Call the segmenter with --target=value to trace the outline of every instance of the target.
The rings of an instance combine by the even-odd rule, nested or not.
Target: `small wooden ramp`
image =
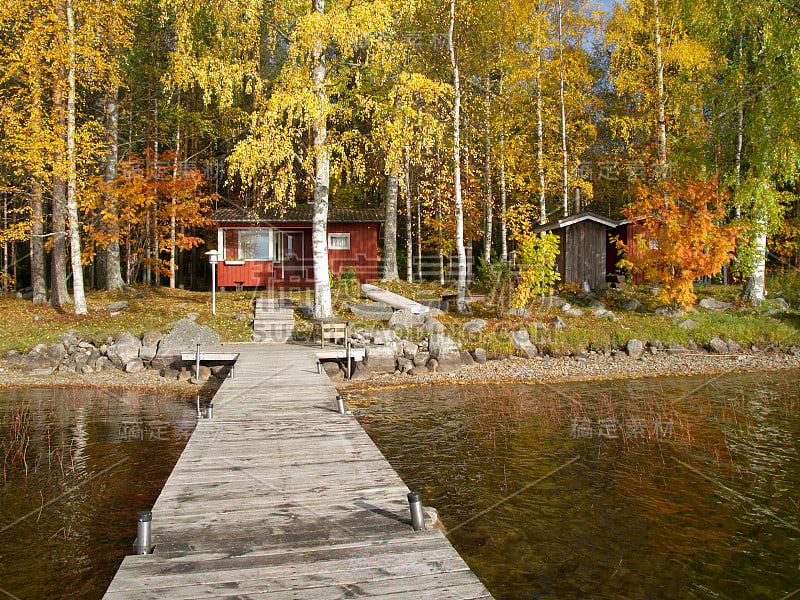
[[[254,332],[252,338],[254,342],[277,342],[284,343],[291,339],[294,327],[293,308],[291,299],[285,298],[257,298],[255,303],[253,328]]]
[[[437,600],[492,598],[439,530],[415,532],[411,529],[406,496],[409,491],[352,415],[336,413],[335,390],[327,377],[317,372],[315,350],[303,346],[246,344],[237,346],[236,378],[226,380],[214,398],[214,419],[200,421],[154,506],[152,523],[154,554],[126,557],[105,595],[106,600],[228,598],[320,600],[350,598]]]

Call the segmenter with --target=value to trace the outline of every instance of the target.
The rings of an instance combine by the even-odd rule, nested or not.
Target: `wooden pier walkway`
[[[248,344],[235,347],[240,354],[234,378],[226,380],[214,398],[213,419],[200,421],[152,510],[153,555],[126,556],[105,596],[106,600],[224,598],[322,600],[348,598],[437,600],[492,598],[440,530],[412,531],[406,495],[409,491],[352,415],[336,413],[336,391],[325,374],[318,374],[314,350],[303,346]]]

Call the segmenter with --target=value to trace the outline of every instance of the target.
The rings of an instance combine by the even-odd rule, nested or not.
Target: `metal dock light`
[[[152,513],[148,510],[138,512],[137,519],[137,537],[135,543],[135,552],[139,555],[152,553],[151,532]]]
[[[346,413],[345,404],[342,396],[337,394],[336,398],[338,411],[341,415]]]
[[[411,516],[412,528],[416,531],[421,531],[425,529],[424,517],[421,500],[421,493],[417,492],[410,492],[407,496],[409,504]]]
[[[205,418],[208,419],[212,419],[213,417],[213,404],[208,404],[206,408],[205,414]]]

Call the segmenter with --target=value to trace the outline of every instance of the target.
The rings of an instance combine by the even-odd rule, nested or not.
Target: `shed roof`
[[[313,214],[313,207],[309,206],[291,207],[287,208],[282,211],[274,210],[263,211],[254,209],[250,210],[240,207],[228,207],[218,209],[211,217],[218,223],[251,223],[255,224],[278,223],[293,223],[306,222],[311,223]],[[356,208],[330,208],[328,212],[328,223],[376,223],[384,221],[384,211],[380,209]]]
[[[590,220],[612,228],[617,226],[620,222],[591,211],[585,211],[542,225],[534,229],[534,233],[538,233],[566,227],[586,220]]]

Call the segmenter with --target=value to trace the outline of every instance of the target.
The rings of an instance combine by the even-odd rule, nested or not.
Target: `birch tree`
[[[454,196],[456,227],[456,249],[458,257],[457,295],[456,302],[457,312],[466,312],[466,278],[467,274],[466,255],[464,243],[464,219],[461,184],[460,128],[461,114],[461,91],[457,52],[454,42],[454,30],[456,15],[456,0],[450,0],[450,13],[447,37],[452,76],[454,94],[452,115],[453,123],[453,166]]]

